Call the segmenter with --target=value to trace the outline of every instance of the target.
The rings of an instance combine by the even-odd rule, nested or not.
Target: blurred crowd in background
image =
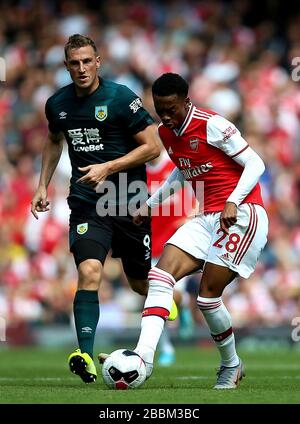
[[[32,0],[8,1],[2,0],[0,4],[0,56],[6,60],[6,83],[1,83],[0,111],[0,316],[5,317],[10,326],[26,323],[69,323],[77,273],[68,245],[68,225],[69,213],[67,201],[70,171],[68,156],[65,150],[49,189],[51,210],[35,220],[30,213],[30,201],[37,186],[41,162],[41,151],[47,135],[47,124],[44,112],[45,102],[57,89],[71,82],[63,63],[63,49],[69,35],[79,33],[90,36],[97,43],[102,61],[100,75],[128,86],[140,96],[149,112],[156,118],[151,97],[151,83],[164,72],[178,72],[190,82],[190,98],[195,104],[215,110],[236,124],[244,137],[263,159],[267,167],[261,181],[263,194],[270,221],[269,241],[253,276],[247,280],[239,279],[226,291],[224,299],[231,313],[236,327],[261,325],[274,326],[290,323],[292,318],[300,314],[300,85],[292,75],[292,59],[300,56],[300,12],[295,1],[287,8],[279,1],[258,2],[244,1],[119,1]],[[143,301],[128,290],[118,259],[108,259],[105,266],[105,276],[100,292],[102,326],[123,327],[133,325],[132,314],[140,311]],[[196,292],[201,276],[197,274],[192,280],[190,293]],[[190,301],[193,309],[196,301],[193,293]]]

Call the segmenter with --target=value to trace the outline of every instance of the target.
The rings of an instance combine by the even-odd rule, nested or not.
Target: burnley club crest
[[[107,106],[105,105],[103,106],[95,106],[95,118],[99,121],[104,121],[107,117],[108,113]]]

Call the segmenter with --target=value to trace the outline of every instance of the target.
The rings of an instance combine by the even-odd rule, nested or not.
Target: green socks
[[[98,291],[78,290],[76,293],[74,300],[73,307],[75,322],[76,329],[79,346],[82,353],[87,352],[93,359],[93,350],[95,334],[100,314],[98,294]]]

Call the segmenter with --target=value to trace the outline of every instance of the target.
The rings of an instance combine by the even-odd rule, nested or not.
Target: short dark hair
[[[84,36],[79,34],[75,34],[70,36],[64,48],[65,56],[66,60],[68,57],[68,51],[72,49],[76,49],[90,45],[93,49],[96,55],[97,53],[97,48],[94,41],[90,38],[88,36]]]
[[[157,79],[154,82],[152,86],[152,94],[159,96],[167,96],[176,94],[180,97],[187,97],[189,88],[187,81],[177,74],[168,72],[163,74]]]

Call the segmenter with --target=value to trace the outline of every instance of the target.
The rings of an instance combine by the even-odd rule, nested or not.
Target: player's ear
[[[96,59],[96,68],[99,69],[100,67],[101,61],[100,56],[97,56]]]
[[[68,72],[69,72],[69,70],[68,65],[66,60],[64,60],[64,64]]]
[[[188,97],[186,97],[185,102],[185,110],[188,110],[190,108],[191,102],[190,98]]]

